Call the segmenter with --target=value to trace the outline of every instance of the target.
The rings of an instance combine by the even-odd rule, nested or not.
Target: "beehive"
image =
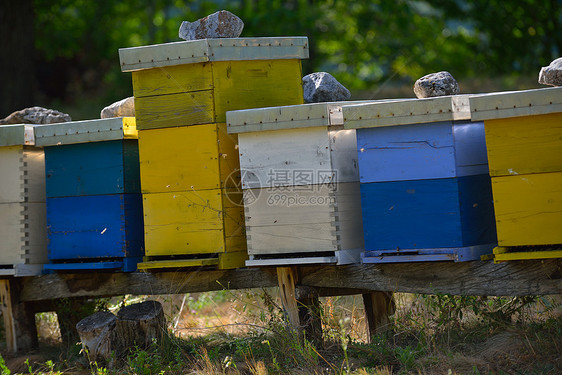
[[[366,252],[362,255],[363,263],[454,260],[459,261],[478,259],[482,254],[490,252],[496,241],[492,200],[485,145],[484,128],[483,123],[471,122],[467,96],[454,96],[425,99],[417,99],[366,104],[343,107],[344,128],[357,128],[357,149],[360,174],[362,211]]]
[[[216,265],[220,268],[233,268],[242,266],[247,258],[240,179],[236,135],[226,134],[225,111],[276,105],[300,104],[303,100],[300,59],[308,57],[307,37],[291,38],[254,38],[208,39],[124,49],[119,51],[123,71],[132,71],[137,123],[139,131],[139,149],[145,220],[146,260],[138,267],[143,269],[208,265]]]
[[[342,264],[358,262],[363,246],[355,130],[343,130],[341,111],[342,102],[334,103],[320,103],[227,112],[227,125],[229,133],[238,134],[241,175],[241,186],[243,191],[248,251],[250,258],[246,265],[274,265],[316,263],[335,263]]]
[[[40,274],[43,264],[47,262],[47,240],[45,210],[45,188],[44,155],[42,149],[35,147],[34,126],[25,124],[0,126],[0,259],[0,275],[25,276],[32,276]]]
[[[140,190],[137,136],[134,118],[112,118],[108,119],[62,123],[42,126],[36,130],[36,144],[44,147],[47,206],[47,217],[49,261],[45,268],[51,270],[97,269],[118,269],[126,271],[134,271],[143,254],[143,228],[142,205]]]
[[[497,93],[475,96],[470,98],[472,117],[484,122],[494,201],[499,248],[494,249],[495,261],[562,257],[562,193],[560,189],[562,179],[562,87],[514,92]]]

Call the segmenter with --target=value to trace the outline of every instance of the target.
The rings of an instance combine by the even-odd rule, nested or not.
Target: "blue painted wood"
[[[381,250],[402,248],[407,249],[418,248],[463,247],[459,207],[458,186],[455,178],[445,179],[388,182],[361,184],[361,198],[365,245],[366,250]]]
[[[490,179],[489,175],[477,175],[454,178],[429,180],[401,181],[361,184],[361,196],[365,244],[366,250],[427,249],[463,247],[488,244],[497,242]]]
[[[466,176],[458,178],[460,208],[462,228],[463,242],[466,246],[481,244],[497,243],[497,236],[491,182],[491,177],[487,174],[482,175]]]
[[[357,142],[360,177],[360,183],[442,178],[455,177],[454,143],[452,131],[452,122],[441,122],[424,124],[357,129]]]
[[[408,249],[397,252],[392,250],[374,251],[366,251],[361,256],[362,263],[387,263],[410,262],[445,261],[452,261],[457,262],[479,260],[482,255],[492,254],[494,244],[488,245],[457,248],[427,249]]]
[[[141,194],[117,194],[110,195],[52,198],[47,198],[48,253],[50,261],[76,259],[85,260],[123,257],[135,257],[142,256],[144,246],[142,204]]]
[[[132,193],[140,193],[140,175],[137,140],[116,140],[114,141],[85,143],[45,147],[46,192],[48,197],[59,197]]]
[[[111,269],[123,269],[123,261],[107,261],[105,262],[95,262],[73,263],[63,263],[45,264],[43,268],[46,271],[51,271],[74,270],[88,270]]]
[[[488,173],[484,128],[483,123],[455,122],[443,122],[371,128],[357,129],[357,142],[360,177],[362,183],[449,178],[462,176]]]

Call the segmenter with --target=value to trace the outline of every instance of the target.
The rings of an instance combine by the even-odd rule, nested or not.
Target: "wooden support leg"
[[[310,287],[296,286],[298,279],[298,275],[294,267],[278,267],[277,270],[280,293],[283,307],[290,323],[294,328],[304,333],[308,340],[317,344],[322,344],[321,310],[318,291]]]
[[[8,351],[14,353],[19,351],[24,352],[29,351],[38,347],[38,341],[34,310],[31,303],[25,303],[17,301],[17,286],[13,283],[11,279],[0,279],[0,299],[4,322],[7,347]]]
[[[393,314],[395,310],[395,305],[393,295],[391,292],[371,292],[362,294],[365,310],[366,326],[367,324],[368,341],[370,344],[372,336],[382,333],[388,330],[390,326],[390,321],[389,316]]]
[[[321,307],[318,292],[315,288],[303,286],[296,286],[296,296],[298,307],[299,323],[301,327],[303,327],[306,338],[311,342],[317,345],[322,345],[323,341],[322,334]]]
[[[277,267],[277,273],[281,299],[284,311],[291,325],[297,330],[300,326],[298,308],[295,291],[296,279],[296,271],[294,267]]]

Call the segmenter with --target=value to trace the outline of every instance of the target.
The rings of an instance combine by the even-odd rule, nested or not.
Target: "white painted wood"
[[[6,264],[11,265],[25,262],[25,210],[24,203],[2,203],[0,206],[0,239],[0,264]]]
[[[24,178],[25,198],[27,202],[33,202],[44,203],[46,200],[46,186],[44,151],[40,148],[24,146],[23,157]]]
[[[467,122],[465,123],[454,123],[452,133],[453,133],[455,152],[456,173],[457,177],[481,174],[488,174],[489,170],[488,165],[486,145],[485,141],[484,126],[484,122]]]
[[[34,129],[35,125],[29,124],[15,124],[11,125],[0,125],[0,146],[30,145],[34,145]]]
[[[361,263],[361,253],[365,250],[363,249],[350,249],[348,250],[344,250],[336,251],[335,255],[337,260],[337,265],[341,265]]]
[[[10,146],[8,147],[0,147],[0,203],[5,203],[22,202],[25,200],[24,187],[24,181],[23,146]]]
[[[431,98],[401,100],[343,106],[342,109],[344,120],[344,125],[346,129],[402,125],[433,122],[465,120],[470,120],[470,111],[468,107],[468,96],[447,96]]]
[[[245,262],[245,265],[249,267],[254,266],[276,266],[293,265],[316,264],[331,264],[339,262],[336,256],[331,257],[329,256],[327,257],[309,257],[289,258],[267,259],[250,259]]]
[[[134,124],[134,118],[126,117],[113,118],[79,121],[52,124],[39,126],[35,128],[35,141],[37,146],[49,146],[91,142],[117,140],[129,138],[137,138],[136,130]]]
[[[304,188],[312,190],[307,191],[299,187],[287,187],[276,191],[265,188],[252,189],[255,199],[250,203],[245,205],[246,229],[249,255],[266,254],[281,254],[334,251],[363,248],[363,239],[359,187],[359,182],[337,184],[336,188],[325,185],[318,185]]]
[[[359,175],[356,146],[356,139],[354,130],[347,130],[330,127],[313,127],[307,128],[244,133],[238,134],[238,146],[243,189],[262,187],[289,186],[300,186],[326,183],[359,181]]]
[[[14,271],[13,275],[16,277],[25,277],[36,276],[41,275],[43,267],[43,264],[18,264],[14,265]]]
[[[25,264],[41,264],[48,263],[47,240],[46,203],[42,202],[38,202],[36,203],[27,203],[24,208],[24,214],[25,236],[26,242],[25,247]]]
[[[260,131],[287,129],[292,129],[333,125],[338,125],[343,126],[343,115],[341,109],[343,105],[347,105],[363,103],[370,103],[375,101],[341,101],[339,102],[313,103],[288,106],[272,107],[232,111],[228,111],[226,115],[227,129],[229,133],[242,133]]]
[[[120,64],[123,72],[167,66],[214,61],[261,60],[286,59],[305,59],[309,57],[308,50],[308,39],[304,37],[265,37],[261,38],[235,38],[205,39],[190,41],[185,41],[129,48],[119,49]]]
[[[359,181],[358,153],[357,152],[357,142],[355,129],[340,129],[336,130],[330,130],[329,133],[331,157],[330,156],[332,170],[336,173],[335,181],[340,182],[350,182]]]
[[[544,114],[562,112],[562,87],[552,87],[540,89],[517,91],[492,93],[470,96],[470,102],[471,114],[473,121],[479,121],[492,119]]]
[[[312,184],[317,183],[318,177],[323,178],[326,174],[331,175],[332,165],[330,159],[330,142],[326,126],[310,128],[247,133],[239,134],[238,147],[240,158],[240,167],[243,172],[242,177],[242,189],[258,187],[288,186]]]

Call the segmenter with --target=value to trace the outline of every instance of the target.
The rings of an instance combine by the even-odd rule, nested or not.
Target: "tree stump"
[[[141,349],[145,349],[149,347],[153,341],[159,342],[163,339],[166,328],[166,323],[162,306],[158,301],[146,301],[141,303],[130,305],[123,308],[117,314],[118,319],[112,334],[112,345],[118,356],[125,354],[129,348],[136,347]]]
[[[83,347],[87,352],[88,358],[90,362],[103,360],[107,360],[111,357],[112,347],[111,340],[113,331],[116,325],[117,317],[112,313],[105,311],[100,311],[83,319],[76,324],[76,329],[78,332]]]

